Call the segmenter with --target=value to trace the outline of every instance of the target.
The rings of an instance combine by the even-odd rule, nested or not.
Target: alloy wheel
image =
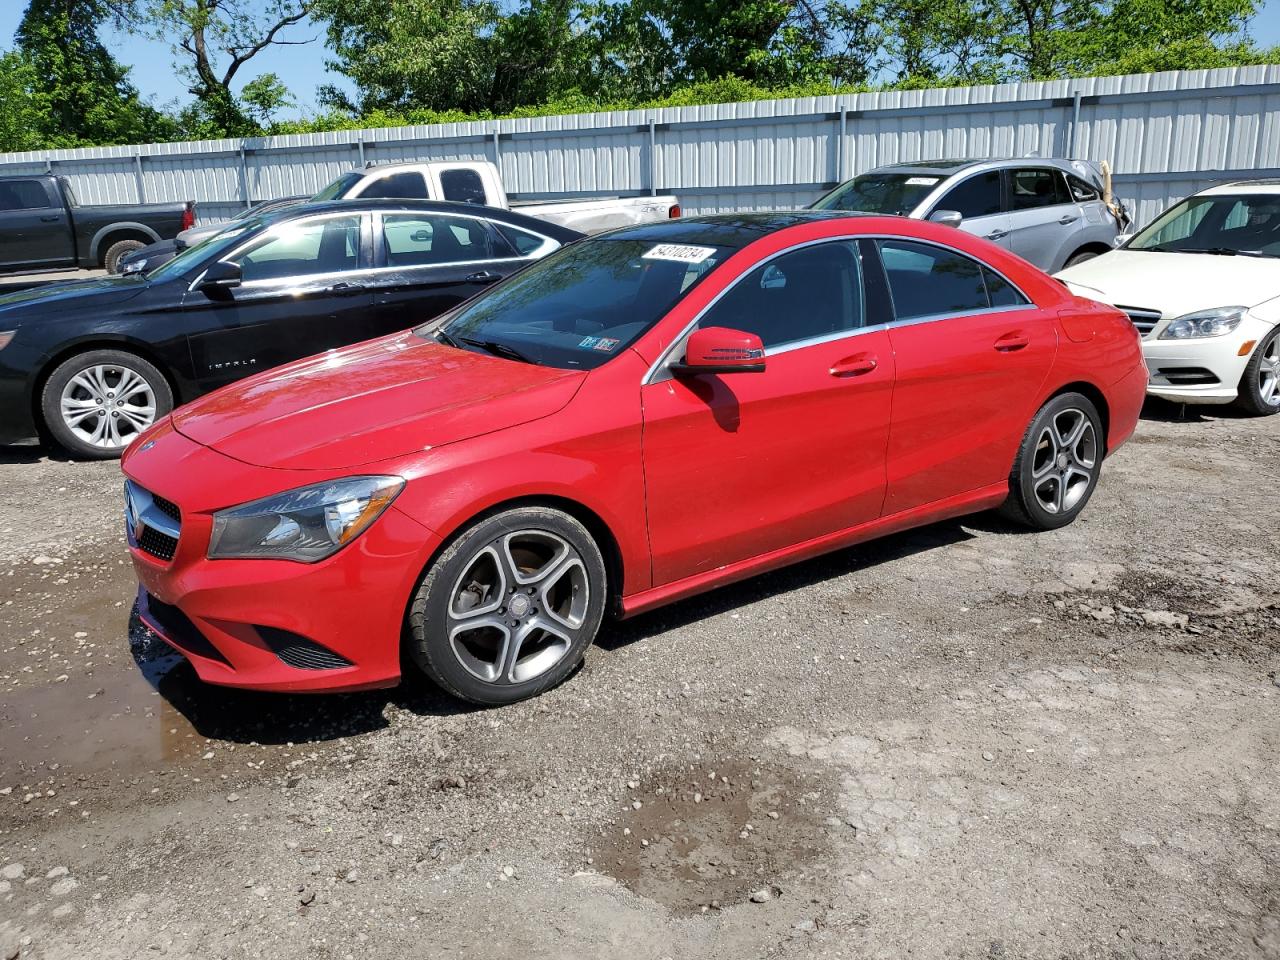
[[[551,532],[531,529],[501,535],[475,551],[450,591],[447,615],[448,638],[454,656],[467,671],[481,681],[498,685],[520,684],[535,679],[554,667],[573,649],[586,624],[590,592],[587,570],[578,551],[566,540]]]
[[[138,372],[126,366],[114,364],[100,364],[87,367],[73,375],[61,391],[60,410],[64,425],[78,438],[89,445],[105,449],[122,449],[155,422],[157,408],[155,392],[151,384]]]
[[[1049,514],[1069,513],[1089,491],[1097,465],[1098,455],[1097,435],[1090,417],[1081,409],[1070,407],[1055,413],[1043,427],[1037,440],[1031,466],[1033,491],[1041,507]]]
[[[1280,336],[1273,336],[1267,344],[1258,368],[1258,392],[1262,403],[1271,406],[1280,406]]]

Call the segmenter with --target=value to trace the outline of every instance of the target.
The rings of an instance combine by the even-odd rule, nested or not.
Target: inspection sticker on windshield
[[[939,182],[940,178],[934,177],[910,177],[905,181],[906,185],[917,186],[931,186]]]
[[[652,259],[672,261],[693,264],[698,264],[703,262],[715,253],[715,248],[691,245],[671,244],[660,244],[651,248],[642,255],[642,259]]]
[[[619,339],[588,336],[579,341],[578,347],[582,349],[592,349],[603,352],[612,352],[620,343]]]

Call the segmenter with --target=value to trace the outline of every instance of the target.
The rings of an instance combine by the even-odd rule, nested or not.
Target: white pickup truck
[[[473,203],[518,211],[584,233],[591,234],[625,226],[680,217],[680,206],[676,196],[611,197],[555,201],[509,201],[496,165],[486,161],[424,161],[374,165],[343,174],[312,197],[313,201],[358,198],[430,199]]]

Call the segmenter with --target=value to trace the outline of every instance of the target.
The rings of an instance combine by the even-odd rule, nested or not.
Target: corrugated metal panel
[[[312,193],[359,163],[420,159],[498,160],[507,190],[521,197],[676,192],[689,213],[794,207],[808,203],[828,184],[889,162],[952,157],[1071,156],[1112,163],[1118,192],[1146,221],[1171,202],[1215,182],[1255,172],[1280,173],[1280,65],[928,90],[893,91],[728,104],[172,144],[91,148],[0,155],[0,175],[53,171],[70,177],[83,203],[198,200],[201,220],[227,217],[251,201]],[[1073,124],[1076,96],[1081,97],[1079,124]]]

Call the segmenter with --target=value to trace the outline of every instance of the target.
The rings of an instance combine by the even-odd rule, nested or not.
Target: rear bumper
[[[1107,435],[1107,454],[1112,453],[1134,434],[1148,388],[1147,370],[1142,366],[1134,366],[1131,372],[1111,387],[1107,394],[1109,410],[1109,421]]]

